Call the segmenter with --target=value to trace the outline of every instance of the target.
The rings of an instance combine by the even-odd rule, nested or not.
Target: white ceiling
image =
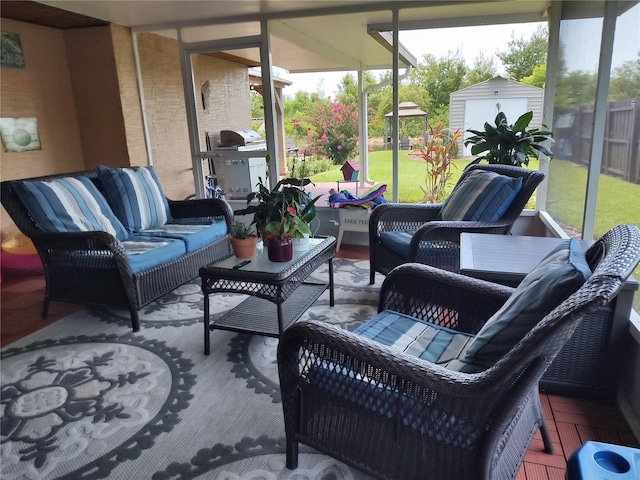
[[[177,38],[177,28],[182,28],[183,41],[188,42],[210,42],[250,35],[259,35],[261,18],[270,20],[273,65],[295,72],[391,68],[392,60],[389,45],[372,35],[372,31],[389,31],[392,27],[392,8],[399,8],[400,30],[457,26],[544,21],[549,2],[545,0],[470,0],[462,1],[408,0],[212,0],[206,1],[184,0],[135,1],[93,0],[46,0],[38,2],[98,19],[130,27],[137,31],[148,31]],[[259,62],[259,49],[254,48],[242,50],[221,50]],[[401,65],[411,61],[412,55],[408,51],[403,57],[401,49]]]

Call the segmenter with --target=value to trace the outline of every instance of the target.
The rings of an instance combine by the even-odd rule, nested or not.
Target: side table
[[[540,388],[550,393],[610,400],[616,395],[618,374],[616,372],[624,358],[626,338],[629,334],[629,320],[634,293],[638,288],[638,282],[631,276],[621,291],[612,302],[585,316],[572,336],[541,379]],[[564,240],[560,238],[462,233],[460,241],[460,272],[466,275],[514,287],[554,248]]]

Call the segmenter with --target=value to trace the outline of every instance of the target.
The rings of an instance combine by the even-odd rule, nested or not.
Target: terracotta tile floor
[[[517,480],[561,480],[565,478],[566,461],[581,444],[589,440],[635,447],[640,447],[621,414],[615,405],[604,405],[585,400],[551,395],[542,393],[541,398],[555,450],[553,455],[544,454],[540,433],[536,434],[530,446],[523,465],[517,476]],[[49,310],[49,316],[44,320],[41,315],[43,292],[45,284],[43,276],[13,277],[3,273],[1,287],[1,319],[0,326],[2,347],[7,345],[81,308],[77,306],[51,302]],[[342,245],[337,257],[345,258],[368,259],[368,246]]]

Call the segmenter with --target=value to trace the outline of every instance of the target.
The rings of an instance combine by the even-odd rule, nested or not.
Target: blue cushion
[[[185,243],[177,239],[159,238],[138,234],[134,234],[127,240],[122,243],[126,253],[132,273],[137,273],[166,263],[177,258],[186,253]]]
[[[380,243],[393,252],[405,259],[409,259],[410,247],[410,242],[416,230],[403,230],[401,231],[394,231],[382,232],[380,235]],[[418,252],[417,253],[418,257],[440,257],[442,260],[445,257],[459,257],[459,246],[456,242],[450,241],[445,241],[431,242],[427,241],[420,243]]]
[[[578,239],[575,238],[564,242],[550,253],[527,275],[499,311],[489,319],[472,342],[461,359],[462,363],[457,369],[469,373],[481,371],[492,366],[519,341],[542,319],[570,295],[579,289],[590,276],[591,272]]]
[[[474,336],[449,329],[412,317],[392,311],[384,310],[358,327],[353,332],[367,338],[376,341],[401,352],[438,364],[445,364],[458,357],[463,353]]]
[[[450,196],[445,200],[441,212],[441,219],[447,221],[473,221],[490,222],[497,221],[506,211],[522,187],[522,177],[511,177],[484,170],[473,170],[456,186]]]
[[[382,245],[406,259],[409,258],[410,243],[412,238],[416,231],[415,229],[413,230],[387,231],[380,234],[380,242]]]
[[[195,223],[191,221],[174,220],[173,222],[157,227],[141,231],[140,233],[148,236],[179,239],[185,242],[187,252],[191,252],[209,244],[216,239],[221,237],[227,233],[227,223],[223,220],[217,220],[204,223]]]
[[[18,198],[40,229],[46,232],[63,232],[104,231],[121,240],[125,240],[129,236],[127,231],[111,209],[103,196],[89,178],[81,176],[77,177],[68,177],[46,181],[11,181],[12,188]]]
[[[153,167],[109,168],[100,165],[97,171],[104,188],[105,195],[114,212],[128,230],[132,233],[162,225],[172,220],[167,200]]]

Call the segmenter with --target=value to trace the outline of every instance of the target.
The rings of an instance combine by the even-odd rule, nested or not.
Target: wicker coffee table
[[[257,252],[248,264],[234,268],[242,262],[234,256],[200,269],[204,299],[204,346],[205,356],[210,353],[210,330],[219,329],[269,336],[278,338],[285,329],[296,321],[328,287],[330,292],[330,305],[334,307],[333,261],[336,241],[333,236],[311,238],[308,251],[295,252],[292,260],[288,262],[272,262],[268,260],[266,248],[263,252]],[[211,322],[209,295],[218,292],[229,292],[245,294],[251,296],[213,322]],[[329,281],[322,283],[304,282],[323,262],[328,262],[329,270]]]

